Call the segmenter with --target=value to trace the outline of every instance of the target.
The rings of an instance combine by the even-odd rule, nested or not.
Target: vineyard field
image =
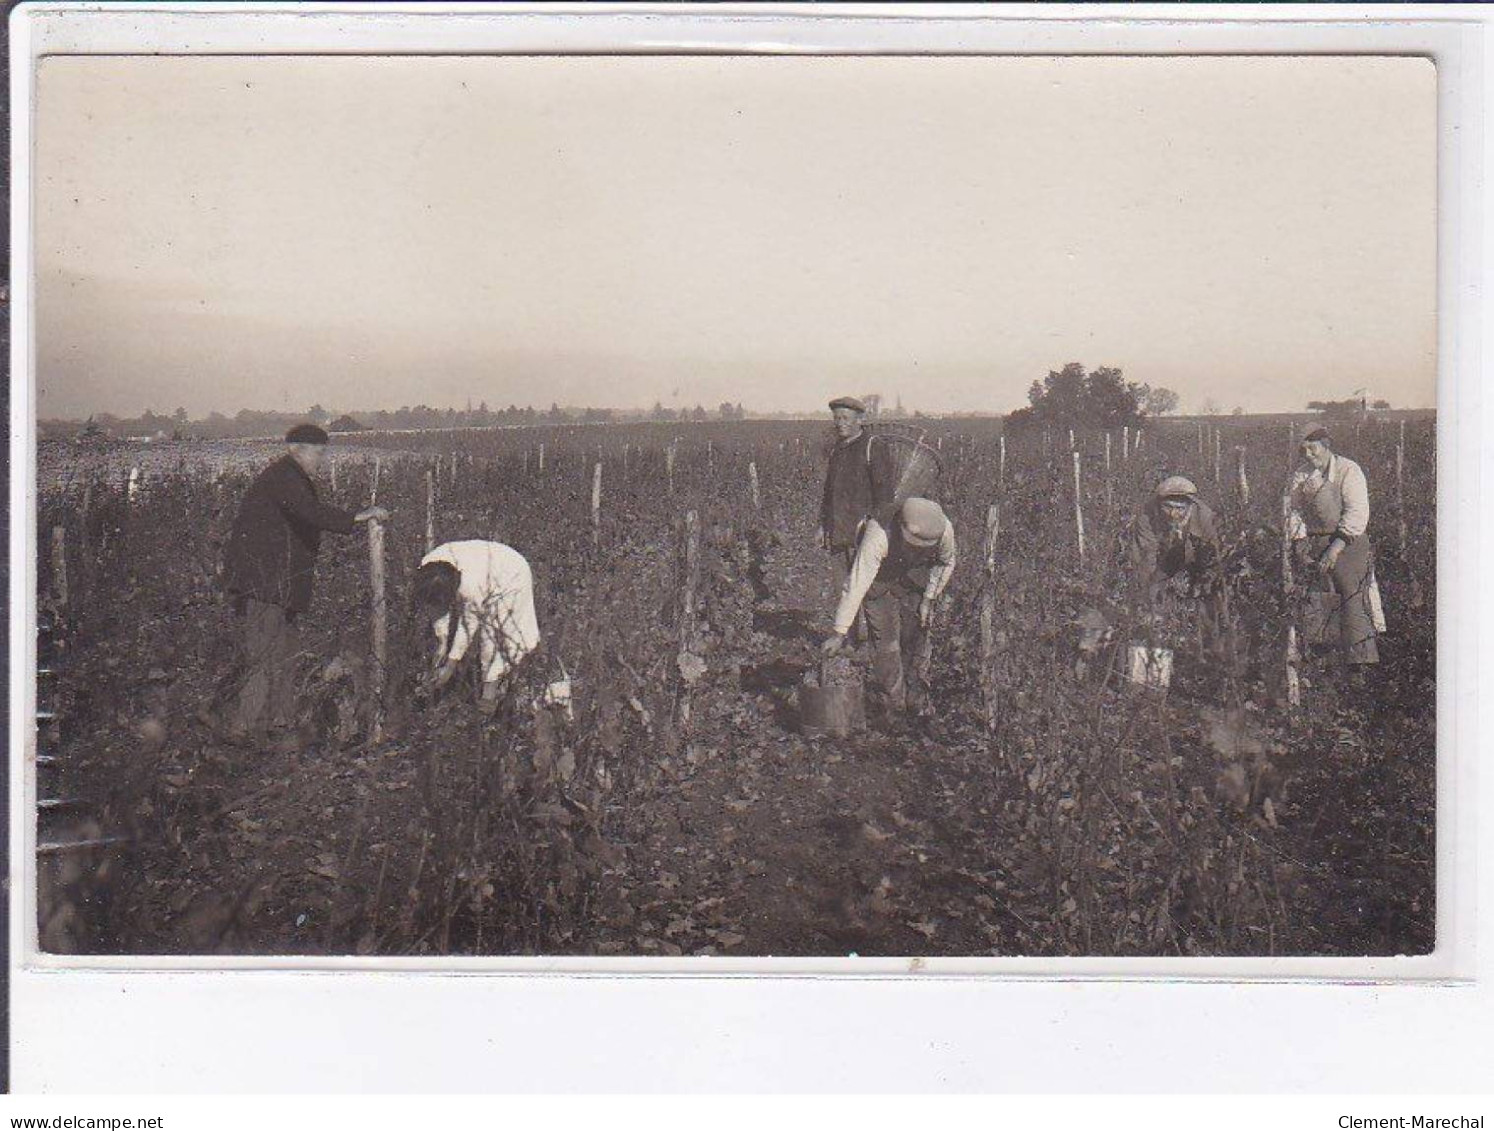
[[[930,678],[935,717],[911,733],[812,738],[801,732],[795,690],[815,664],[835,605],[834,570],[816,529],[829,435],[822,421],[656,423],[335,436],[321,496],[353,510],[376,499],[392,513],[385,531],[390,649],[382,701],[374,703],[369,539],[325,538],[296,674],[301,749],[254,751],[222,742],[218,725],[237,678],[235,622],[216,580],[225,538],[244,489],[276,445],[196,442],[94,451],[47,443],[38,454],[37,583],[42,625],[39,796],[75,800],[39,814],[40,837],[102,842],[40,859],[42,949],[105,954],[484,955],[1377,955],[1426,953],[1434,941],[1436,509],[1434,418],[1422,414],[1342,426],[1336,447],[1365,467],[1374,512],[1370,530],[1388,623],[1378,667],[1357,687],[1320,651],[1300,657],[1300,703],[1286,693],[1287,630],[1301,612],[1283,593],[1280,502],[1305,417],[1148,421],[1141,433],[1002,431],[1000,420],[919,420],[944,465],[938,496],[954,523],[961,558],[937,618]],[[521,550],[535,571],[544,654],[493,718],[459,694],[420,707],[413,692],[421,653],[405,606],[433,500],[434,539],[494,538]],[[1201,650],[1192,606],[1178,600],[1144,631],[1177,656],[1167,693],[1133,687],[1092,639],[1140,640],[1116,546],[1152,486],[1174,472],[1191,476],[1222,522],[1241,659],[1229,672]],[[532,705],[547,671],[563,666],[573,682],[571,714]]]

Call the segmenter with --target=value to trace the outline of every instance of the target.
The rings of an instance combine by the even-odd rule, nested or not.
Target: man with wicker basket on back
[[[832,554],[836,569],[838,586],[843,586],[854,560],[858,535],[863,520],[873,512],[873,489],[869,448],[872,433],[864,426],[865,406],[858,398],[846,396],[829,401],[837,441],[830,455],[823,493],[820,520],[822,543]]]
[[[860,614],[873,650],[873,671],[887,722],[895,730],[902,726],[908,714],[924,716],[929,708],[925,678],[930,657],[930,631],[936,606],[954,569],[956,548],[953,528],[940,505],[931,499],[941,471],[937,455],[919,430],[887,426],[865,440],[866,511],[855,526],[848,570],[842,585],[832,634],[822,645],[827,656],[840,652]]]

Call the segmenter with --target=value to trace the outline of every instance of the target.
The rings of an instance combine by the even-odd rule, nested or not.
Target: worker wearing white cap
[[[863,603],[873,654],[873,670],[890,722],[899,722],[906,711],[923,714],[927,707],[925,672],[929,651],[929,631],[936,604],[948,583],[957,561],[954,528],[939,504],[924,498],[910,498],[902,504],[891,537],[875,517],[862,522],[856,553],[835,614],[833,632],[823,645],[827,655],[840,651]]]
[[[1174,475],[1163,480],[1149,497],[1133,523],[1126,544],[1127,557],[1134,576],[1138,593],[1149,601],[1156,601],[1168,579],[1185,573],[1194,595],[1202,595],[1211,574],[1216,570],[1220,560],[1219,536],[1214,513],[1199,497],[1196,485],[1184,476]]]

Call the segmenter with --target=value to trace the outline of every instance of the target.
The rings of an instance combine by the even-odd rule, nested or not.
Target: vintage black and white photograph
[[[1104,957],[1354,957],[1428,954],[1436,939],[1437,69],[1420,57],[53,56],[37,63],[31,186],[36,420],[36,928],[42,953],[97,956]]]

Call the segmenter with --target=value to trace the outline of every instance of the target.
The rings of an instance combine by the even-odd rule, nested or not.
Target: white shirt
[[[1329,482],[1336,486],[1342,498],[1342,512],[1337,529],[1351,538],[1361,537],[1366,531],[1370,520],[1370,504],[1366,477],[1358,463],[1348,458],[1332,452],[1327,466],[1323,471],[1309,465],[1294,473],[1290,487],[1291,508],[1288,521],[1289,535],[1294,540],[1306,538],[1310,532],[1304,513],[1316,492]]]
[[[492,683],[502,677],[517,661],[537,647],[540,639],[535,608],[532,572],[527,560],[513,548],[495,541],[473,540],[442,544],[425,555],[420,564],[443,562],[454,566],[460,573],[461,617],[452,638],[447,660],[458,661],[465,656],[474,636],[478,639],[485,680]],[[436,621],[433,630],[444,645],[450,626],[449,614]]]
[[[856,556],[845,584],[834,619],[834,632],[840,636],[849,632],[864,599],[889,551],[888,534],[876,519],[866,519],[864,524]],[[937,562],[931,570],[924,594],[925,600],[936,600],[942,593],[948,582],[956,563],[956,543],[952,523],[947,522],[937,547]]]

